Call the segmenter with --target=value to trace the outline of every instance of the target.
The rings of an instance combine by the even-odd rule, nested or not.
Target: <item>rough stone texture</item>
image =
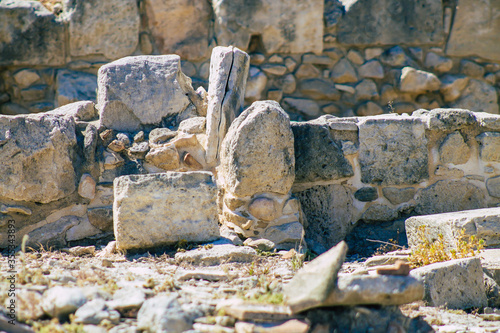
[[[43,296],[42,308],[46,314],[53,318],[57,317],[60,319],[74,312],[87,301],[85,296],[79,288],[70,288],[57,286],[47,290]]]
[[[396,205],[412,200],[416,192],[416,191],[413,187],[404,188],[384,187],[382,190],[383,195],[393,204]]]
[[[61,117],[45,114],[38,114],[34,115],[9,117],[10,116],[0,116],[0,153],[0,196],[15,200],[29,201],[46,203],[66,197],[76,190],[76,177],[73,162],[76,146],[75,124],[71,117]]]
[[[348,59],[343,58],[335,65],[331,71],[330,76],[334,81],[336,83],[353,83],[358,81],[358,79],[356,71]]]
[[[486,112],[495,114],[499,114],[498,97],[495,88],[484,81],[474,79],[470,79],[468,84],[462,92],[462,96],[451,104],[452,107],[466,109],[476,112]]]
[[[450,34],[446,48],[446,54],[452,56],[477,56],[492,60],[500,60],[500,47],[498,31],[500,24],[499,14],[500,10],[500,2],[491,1],[458,0],[457,6],[453,21],[453,25]]]
[[[132,54],[138,45],[140,19],[138,7],[136,1],[132,0],[113,0],[109,1],[89,0],[68,0],[64,3],[66,15],[65,19],[69,22],[69,48],[71,56],[84,56],[96,54],[102,54],[109,59],[117,59]]]
[[[402,70],[400,80],[400,90],[403,92],[416,93],[414,94],[424,93],[430,91],[435,91],[439,89],[441,84],[438,78],[432,73],[427,72],[423,71],[410,67],[404,67]]]
[[[266,87],[267,81],[267,76],[260,70],[256,67],[251,66],[249,71],[249,75],[245,91],[245,100],[247,103],[257,101],[262,99],[262,94]]]
[[[354,197],[358,200],[364,202],[368,202],[376,200],[378,197],[378,193],[377,188],[373,187],[363,187],[359,189],[354,193]]]
[[[446,180],[440,180],[432,185],[417,192],[415,212],[420,215],[436,214],[450,212],[482,208],[486,207],[485,195],[483,191],[474,185],[464,181]]]
[[[480,157],[483,161],[488,162],[500,162],[500,133],[496,132],[485,132],[476,137],[478,141],[480,150]]]
[[[471,153],[469,146],[465,142],[463,136],[458,132],[453,132],[447,136],[443,142],[439,147],[440,159],[442,163],[451,163],[456,165],[465,164],[469,160]]]
[[[482,267],[484,272],[489,275],[493,279],[494,279],[496,283],[500,285],[500,264],[499,260],[500,256],[500,249],[487,249],[482,251],[479,255],[481,259]]]
[[[0,29],[0,66],[5,65],[31,65],[57,66],[65,64],[65,31],[64,24],[52,13],[39,2],[27,1],[3,1],[0,5],[0,22],[2,22]]]
[[[345,7],[345,13],[338,25],[338,39],[342,44],[355,45],[384,45],[405,44],[409,42],[416,44],[440,44],[444,39],[442,18],[443,14],[441,1],[433,0],[427,0],[416,2],[403,2],[392,0],[380,0],[376,1],[364,0],[357,0],[351,1],[341,0]]]
[[[476,113],[464,109],[442,108],[438,108],[430,111],[424,110],[417,110],[411,115],[421,118],[425,123],[426,129],[434,131],[454,131],[477,123]]]
[[[75,119],[75,121],[90,121],[94,120],[99,117],[94,103],[90,101],[80,101],[82,102],[77,102],[64,105],[46,113],[46,114],[50,115],[59,116],[69,116]]]
[[[439,214],[410,217],[405,221],[405,225],[409,246],[416,246],[419,242],[417,230],[421,226],[425,226],[427,239],[431,241],[437,240],[439,234],[443,234],[443,243],[450,248],[457,248],[463,230],[465,236],[475,236],[479,239],[483,239],[485,247],[500,247],[500,208],[485,208],[479,209]]]
[[[373,102],[369,101],[367,102],[362,104],[357,107],[356,114],[359,116],[373,116],[383,114],[383,109],[377,104]]]
[[[352,228],[352,221],[354,218],[353,196],[350,189],[341,185],[319,185],[299,192],[295,192],[294,195],[300,202],[302,208],[307,220],[306,233],[306,240],[310,248],[317,253],[322,253],[330,248],[345,238]]]
[[[114,179],[114,198],[113,215],[115,235],[118,249],[139,249],[176,243],[183,239],[193,242],[211,241],[219,237],[217,218],[216,197],[217,189],[209,172],[190,172],[184,173],[168,172],[163,174],[138,175],[124,176]]]
[[[358,72],[361,78],[366,78],[383,79],[384,77],[384,70],[382,66],[379,61],[375,60],[371,60],[359,67]]]
[[[361,217],[364,221],[370,222],[379,221],[390,221],[394,220],[398,218],[398,213],[396,210],[389,206],[378,204],[373,204],[366,209],[363,213]]]
[[[65,70],[58,70],[56,78],[56,94],[55,98],[57,106],[62,106],[71,103],[81,101],[96,101],[97,80],[97,76],[92,74]]]
[[[318,104],[314,101],[308,99],[287,97],[283,99],[282,104],[284,109],[291,113],[297,113],[303,115],[305,115],[306,119],[311,119],[320,116],[321,112]]]
[[[194,0],[181,2],[174,0],[162,1],[164,0],[146,0],[145,5],[149,24],[161,54],[178,54],[182,59],[189,60],[197,60],[203,58],[208,51],[209,36],[210,30],[211,9],[208,1],[204,0]]]
[[[305,183],[326,180],[333,180],[353,176],[353,168],[347,159],[344,157],[341,146],[333,140],[328,125],[314,122],[298,123],[295,122],[291,124],[294,137],[295,161],[295,183]]]
[[[176,55],[166,55],[164,56],[146,56],[126,57],[103,66],[99,69],[98,78],[98,108],[100,112],[101,121],[104,126],[117,130],[132,131],[140,129],[142,124],[159,124],[164,117],[180,113],[186,109],[190,103],[190,99],[186,95],[194,92],[191,86],[190,81],[180,70],[180,57]]]
[[[310,52],[321,53],[323,49],[323,22],[324,0],[312,0],[306,1],[296,0],[284,2],[269,0],[254,0],[250,1],[240,0],[217,0],[212,2],[215,15],[215,34],[220,45],[233,45],[244,50],[248,48],[252,35],[260,35],[265,49],[267,53],[305,53]]]
[[[487,179],[486,183],[486,187],[489,195],[496,198],[500,198],[500,176],[495,176],[497,177],[494,177]]]
[[[210,83],[208,91],[207,126],[207,135],[206,160],[209,165],[215,165],[219,158],[222,142],[233,121],[241,112],[244,102],[245,90],[249,69],[249,56],[245,52],[233,47],[215,47],[212,53],[210,65]]]
[[[17,320],[24,322],[28,320],[36,320],[40,318],[45,314],[42,308],[42,303],[43,299],[41,294],[35,291],[31,291],[23,289],[17,290],[16,291]],[[5,308],[7,308],[7,298]]]
[[[359,123],[359,159],[361,170],[361,179],[363,183],[388,185],[411,184],[418,183],[428,177],[428,154],[424,123],[419,118],[398,116],[382,116],[370,118]]]
[[[252,248],[245,246],[235,246],[231,244],[215,244],[212,248],[208,249],[201,248],[185,252],[178,252],[175,256],[175,260],[180,263],[184,262],[195,265],[206,266],[212,266],[230,262],[253,262],[257,256],[257,252]]]
[[[78,188],[78,192],[81,197],[89,199],[93,199],[95,196],[95,191],[96,183],[95,181],[90,174],[83,174],[80,179],[79,185]]]
[[[227,191],[239,197],[243,197],[261,192],[271,192],[281,194],[286,194],[290,191],[295,175],[295,162],[293,146],[293,134],[290,128],[290,123],[288,115],[281,108],[277,102],[270,101],[255,102],[236,119],[231,126],[221,146],[220,167],[218,171],[219,181]]]
[[[146,301],[139,311],[137,315],[138,328],[144,331],[150,332],[167,333],[180,333],[188,331],[192,326],[192,319],[186,315],[177,300],[177,296],[157,296]]]
[[[436,263],[412,270],[409,275],[423,280],[425,289],[424,301],[431,306],[445,306],[451,309],[460,309],[481,308],[487,306],[487,301],[484,288],[483,277],[483,272],[481,266],[481,260],[478,258],[469,258],[465,259],[458,259],[445,262]]]
[[[445,102],[451,102],[456,100],[460,96],[462,92],[468,84],[469,78],[465,76],[457,75],[446,75],[441,78],[441,82],[440,93],[443,95]]]
[[[340,99],[341,95],[339,91],[334,87],[331,81],[322,79],[308,79],[300,82],[299,87],[300,92],[304,95],[312,99],[317,100],[325,100],[336,101]]]
[[[284,295],[287,305],[291,308],[293,312],[301,312],[308,309],[321,306],[336,286],[337,279],[337,275],[344,261],[348,249],[346,243],[342,241],[338,245],[316,258],[300,269],[290,282],[284,286]]]

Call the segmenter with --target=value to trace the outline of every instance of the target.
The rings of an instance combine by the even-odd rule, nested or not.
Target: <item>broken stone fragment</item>
[[[95,197],[95,193],[96,183],[92,176],[89,174],[83,174],[81,177],[80,182],[78,188],[78,192],[80,196],[84,198],[91,199],[91,200]]]

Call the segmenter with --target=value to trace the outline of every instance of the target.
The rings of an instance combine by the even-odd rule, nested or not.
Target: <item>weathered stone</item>
[[[412,115],[423,119],[427,129],[435,131],[454,131],[477,123],[476,114],[471,111],[463,109],[452,109],[438,108],[430,111],[424,110],[418,110]]]
[[[257,35],[261,37],[262,43],[267,53],[302,53],[313,52],[319,54],[323,49],[323,22],[324,0],[305,1],[295,0],[284,3],[268,0],[247,2],[243,0],[218,0],[213,3],[215,18],[215,34],[220,45],[233,45],[244,50],[248,48],[252,36]]]
[[[93,325],[98,325],[104,320],[117,323],[119,322],[120,314],[116,311],[108,310],[106,306],[106,301],[100,298],[98,298],[93,300],[86,303],[75,312],[74,318],[72,321],[78,324]]]
[[[313,78],[318,77],[321,75],[321,71],[315,66],[312,64],[304,64],[300,65],[295,74],[295,75],[298,79],[305,78]]]
[[[15,302],[17,312],[16,315],[18,321],[25,322],[28,320],[37,320],[41,318],[44,314],[42,307],[42,303],[43,299],[41,294],[37,292],[23,289],[20,289],[15,291],[16,300],[16,304]],[[5,304],[5,308],[9,308],[7,304]],[[7,298],[6,302],[10,300]]]
[[[483,279],[483,272],[481,266],[481,262],[479,258],[469,258],[465,259],[458,259],[445,262],[436,263],[412,270],[410,275],[422,279],[425,287],[424,301],[431,306],[445,306],[451,309],[461,309],[480,308],[487,305],[487,301],[484,288]]]
[[[113,210],[111,205],[107,207],[97,207],[88,209],[88,218],[90,223],[95,227],[103,231],[113,231]]]
[[[369,101],[367,102],[362,104],[357,107],[356,111],[356,115],[361,116],[371,116],[380,115],[384,113],[382,108],[376,103],[374,102]]]
[[[342,241],[338,245],[316,258],[300,269],[290,282],[284,286],[284,295],[287,304],[293,312],[300,312],[305,310],[323,305],[325,301],[337,286],[337,275],[345,259],[347,251],[347,247],[346,243]]]
[[[403,3],[392,0],[382,0],[374,2],[367,0],[356,0],[358,1],[343,2],[345,6],[345,12],[338,24],[338,38],[340,43],[351,45],[363,45],[363,46],[404,44],[410,41],[415,44],[438,44],[444,41],[443,26],[442,20],[443,12],[441,1],[429,0],[422,2]]]
[[[471,153],[469,146],[465,142],[463,136],[458,132],[453,132],[447,136],[439,148],[440,158],[442,163],[451,163],[456,165],[465,164],[469,160]]]
[[[275,244],[276,249],[281,250],[289,250],[293,248],[297,248],[300,244],[304,237],[304,228],[302,224],[298,221],[293,221],[293,222],[267,227],[258,236],[271,241]]]
[[[266,87],[267,83],[267,76],[260,70],[256,67],[251,66],[249,71],[249,75],[245,91],[245,100],[250,103],[257,101],[262,99],[262,94]]]
[[[241,112],[244,102],[245,90],[249,69],[249,56],[245,52],[233,47],[215,47],[212,53],[210,68],[210,83],[208,93],[207,126],[206,162],[210,165],[214,165],[218,161],[221,148],[222,142],[232,122]]]
[[[170,170],[177,170],[180,166],[180,159],[179,154],[174,145],[170,145],[165,146],[153,148],[147,153],[145,157],[145,161],[152,164],[157,167],[161,169],[169,171]]]
[[[195,117],[184,120],[180,123],[178,129],[179,131],[190,134],[200,134],[205,133],[206,127],[206,118],[204,117]]]
[[[95,104],[90,101],[82,101],[80,102],[71,103],[55,109],[46,113],[46,114],[50,115],[61,116],[69,116],[73,117],[77,121],[90,121],[94,120],[99,116],[95,108]]]
[[[185,2],[180,2],[173,0],[166,1],[152,0],[147,0],[145,4],[148,21],[154,38],[161,54],[178,54],[182,59],[191,60],[198,60],[204,57],[208,51],[210,28],[211,11],[210,4],[206,1],[200,0]]]
[[[73,155],[76,149],[75,121],[70,117],[60,117],[47,114],[37,114],[35,115],[10,117],[6,116],[0,117],[0,140],[4,142],[0,150],[0,160],[4,162],[0,163],[0,195],[13,200],[46,203],[66,197],[76,190],[76,177],[73,165]]]
[[[469,78],[464,76],[454,75],[446,75],[441,78],[441,85],[440,92],[443,96],[446,102],[451,102],[459,98],[462,92],[465,88],[469,82]]]
[[[355,96],[356,100],[360,101],[361,100],[367,100],[378,99],[379,96],[377,86],[373,80],[367,79],[365,79],[358,83],[355,88],[356,90]]]
[[[96,183],[95,181],[90,174],[83,174],[80,179],[80,180],[78,188],[78,192],[81,197],[89,199],[93,199],[95,196],[95,189]]]
[[[474,79],[470,79],[468,84],[462,92],[462,96],[451,105],[452,107],[466,109],[477,112],[486,112],[495,114],[499,114],[498,97],[495,88],[484,81]]]
[[[45,92],[48,86],[44,85],[35,85],[20,91],[20,96],[23,101],[30,102],[37,101],[41,100],[45,98]]]
[[[451,70],[453,66],[453,61],[450,59],[439,55],[433,52],[429,52],[426,56],[425,61],[425,66],[435,71],[440,72],[447,72]]]
[[[278,82],[280,86],[285,94],[289,94],[293,93],[296,89],[296,82],[295,78],[292,74],[288,74],[278,79]]]
[[[301,114],[305,115],[309,119],[318,117],[321,113],[319,106],[316,102],[308,99],[296,98],[288,97],[283,99],[282,104],[283,106],[288,112]]]
[[[175,137],[176,137],[177,133],[176,131],[173,131],[168,128],[155,128],[150,132],[149,137],[149,144],[153,147],[157,145],[162,145],[168,142]]]
[[[106,149],[103,153],[103,165],[106,170],[113,169],[124,164],[125,160],[117,153],[108,149]]]
[[[453,20],[453,24],[446,47],[446,55],[461,57],[468,56],[477,56],[492,60],[500,60],[500,50],[499,37],[497,33],[497,28],[499,24],[498,14],[500,10],[500,4],[493,2],[479,2],[471,0],[458,0],[456,9]]]
[[[270,63],[272,64],[265,64],[261,66],[261,69],[266,73],[272,75],[280,76],[286,73],[287,69],[286,66],[278,64],[274,64]]]
[[[359,52],[352,49],[350,50],[349,50],[346,56],[346,58],[350,60],[351,62],[352,63],[356,65],[360,65],[364,63],[364,59],[362,55]]]
[[[142,54],[147,55],[149,55],[153,53],[154,49],[154,47],[151,41],[151,40],[150,36],[146,33],[141,33],[139,37],[139,46],[142,53]]]
[[[378,47],[369,47],[364,50],[366,60],[370,60],[376,58],[377,58],[382,54],[384,50],[382,48]]]
[[[312,54],[304,54],[302,57],[302,63],[307,64],[314,64],[319,65],[332,66],[335,62],[331,57],[327,56],[323,56]]]
[[[482,251],[479,255],[481,259],[482,267],[484,272],[494,279],[496,283],[500,285],[500,264],[498,258],[500,258],[500,249],[487,249]]]
[[[415,212],[416,211],[417,214],[422,215],[434,214],[482,208],[486,207],[485,196],[482,190],[475,186],[467,182],[450,180],[441,180],[430,186],[417,192]]]
[[[382,66],[379,61],[375,60],[372,60],[367,62],[358,68],[358,73],[360,77],[364,78],[383,79],[384,77],[384,70]]]
[[[354,193],[354,197],[358,200],[364,202],[368,202],[376,200],[378,197],[377,188],[373,187],[363,187],[358,190]]]
[[[276,245],[275,243],[267,239],[260,238],[260,239],[251,238],[247,238],[243,244],[243,245],[251,247],[260,251],[272,251],[275,249]]]
[[[356,71],[348,59],[344,58],[338,61],[331,71],[330,76],[334,81],[336,83],[350,83],[357,82],[358,80]]]
[[[418,118],[412,117],[390,116],[382,116],[367,119],[358,124],[359,128],[359,139],[360,145],[359,159],[361,170],[361,181],[366,184],[398,185],[403,184],[416,184],[428,177],[428,161],[427,140],[425,136],[425,129],[423,121]]]
[[[134,52],[138,44],[140,19],[137,3],[133,0],[118,0],[105,2],[93,0],[90,2],[86,0],[70,0],[65,2],[65,7],[66,19],[69,23],[69,46],[70,54],[76,57],[97,54],[102,54],[109,59],[118,59],[129,55]]]
[[[239,333],[248,332],[259,332],[274,333],[284,332],[305,333],[309,331],[311,325],[308,321],[304,320],[295,319],[291,319],[284,322],[280,321],[272,322],[261,323],[238,321],[235,325],[235,331]]]
[[[500,225],[499,208],[486,208],[482,209],[478,209],[439,214],[412,217],[407,219],[405,223],[409,246],[416,246],[421,241],[417,231],[420,226],[425,226],[426,236],[429,241],[433,241],[439,238],[439,234],[443,234],[443,242],[446,247],[453,248],[457,248],[463,232],[466,237],[473,236],[484,240],[485,247],[498,247],[500,244]]]
[[[80,288],[72,288],[56,286],[49,289],[44,293],[43,297],[42,308],[46,314],[53,318],[57,317],[58,319],[64,318],[70,314],[75,312],[78,308],[85,304],[87,300]]]
[[[484,285],[489,308],[490,307],[497,308],[500,306],[500,287],[496,281],[485,273],[483,277],[484,279]],[[497,319],[500,319],[500,314],[497,314]]]
[[[286,194],[290,191],[295,175],[295,161],[293,147],[293,134],[290,128],[289,117],[274,100],[264,102],[255,102],[236,119],[231,126],[221,146],[221,160],[218,174],[219,180],[224,188],[231,193],[239,197],[243,197],[261,192],[271,192],[281,194]]]
[[[299,88],[301,93],[306,96],[316,100],[319,99],[324,99],[334,101],[340,100],[341,94],[335,88],[332,82],[328,80],[320,79],[308,79],[300,82]]]
[[[251,203],[249,204],[248,209],[249,213],[256,218],[262,220],[267,221],[271,221],[278,217],[278,213],[275,201],[269,198],[263,197],[258,197],[253,199]]]
[[[367,259],[364,264],[367,267],[382,266],[395,264],[397,261],[406,262],[408,261],[409,255],[406,255],[389,254],[385,255],[376,255]]]
[[[396,210],[391,207],[385,205],[377,204],[373,204],[366,209],[362,214],[361,219],[367,222],[382,221],[392,221],[398,218],[398,214],[397,210]]]
[[[397,67],[408,66],[411,61],[410,60],[403,49],[399,46],[395,46],[391,48],[382,53],[380,59],[383,64],[388,65],[393,67]]]
[[[462,60],[460,63],[460,70],[463,75],[474,78],[481,79],[482,79],[485,73],[485,69],[480,65],[475,62],[467,60]]]
[[[139,311],[137,316],[138,328],[145,331],[163,333],[180,333],[188,331],[192,326],[192,320],[183,310],[177,300],[177,296],[157,296],[146,301]]]
[[[244,246],[237,246],[230,244],[223,244],[221,245],[215,245],[211,248],[201,248],[185,252],[178,252],[175,256],[175,260],[180,263],[186,262],[194,265],[207,266],[212,266],[219,265],[223,263],[234,262],[253,262],[257,256],[257,252],[252,248]]]
[[[34,83],[41,79],[39,75],[38,75],[36,71],[28,69],[24,69],[17,72],[17,73],[13,75],[15,82],[21,89],[26,88],[30,86]]]
[[[486,183],[486,187],[489,195],[496,198],[500,198],[500,176],[495,176],[497,177],[494,177],[487,179]]]
[[[81,101],[96,101],[97,80],[97,76],[87,73],[64,70],[58,70],[56,78],[56,94],[55,98],[57,106],[62,106],[71,103]]]
[[[437,91],[440,87],[440,82],[438,78],[432,73],[417,70],[411,67],[404,67],[402,70],[400,80],[400,87],[399,87],[402,92],[408,92],[417,94],[426,92],[431,91]]]
[[[271,304],[260,304],[247,302],[237,299],[231,299],[224,302],[222,302],[217,306],[217,310],[221,310],[233,317],[239,320],[261,321],[278,321],[288,319],[291,317],[292,313],[288,306]]]
[[[0,29],[0,66],[19,65],[23,65],[34,66],[38,65],[49,66],[60,66],[65,64],[65,45],[66,41],[64,24],[53,14],[39,2],[17,1],[3,1],[0,5],[0,21],[4,23]]]
[[[180,70],[180,58],[176,55],[167,55],[163,56],[145,56],[127,57],[102,66],[99,71],[98,78],[98,108],[100,112],[101,122],[105,126],[116,130],[133,131],[140,129],[143,124],[158,124],[167,116],[181,113],[189,106],[190,100],[186,95],[195,93],[191,86],[190,81]]]
[[[216,196],[217,189],[209,172],[190,172],[184,173],[168,172],[164,174],[137,175],[123,176],[115,179],[114,186],[114,228],[118,249],[138,249],[164,245],[173,244],[183,239],[193,242],[211,241],[219,237],[217,219]],[[187,202],[190,207],[196,207],[196,209],[187,209],[183,208]]]
[[[392,204],[397,205],[412,200],[416,192],[416,191],[413,187],[403,188],[385,187],[381,189],[383,194]]]
[[[476,137],[477,141],[478,139],[480,150],[480,157],[483,161],[488,162],[496,162],[500,161],[500,133],[496,132],[485,132]]]
[[[222,270],[197,269],[196,269],[194,270],[177,270],[175,276],[176,279],[180,281],[184,281],[192,279],[198,280],[213,281],[224,281],[229,279],[230,277],[227,273]]]
[[[107,306],[111,309],[117,310],[122,313],[125,313],[131,310],[138,310],[142,306],[146,299],[146,294],[142,289],[133,287],[120,289],[115,292],[111,301],[107,302]]]
[[[330,248],[345,238],[348,233],[352,230],[352,222],[354,222],[354,215],[353,196],[350,189],[341,185],[334,184],[332,185],[319,185],[299,192],[295,192],[294,195],[300,202],[305,216],[307,220],[306,233],[306,240],[310,248],[317,253],[322,253]]]

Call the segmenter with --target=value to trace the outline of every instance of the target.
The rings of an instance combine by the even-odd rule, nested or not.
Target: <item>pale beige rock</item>
[[[145,158],[146,162],[150,163],[161,169],[169,171],[170,170],[175,170],[179,168],[180,164],[180,159],[179,154],[175,146],[171,145],[167,145],[165,146],[152,148],[146,155]]]
[[[350,83],[357,82],[358,80],[356,71],[348,59],[344,58],[338,61],[331,71],[330,76],[334,81],[336,83]]]
[[[256,67],[250,67],[248,80],[245,91],[245,100],[249,103],[262,99],[262,94],[266,86],[268,80],[266,75]]]
[[[359,116],[371,116],[383,114],[383,110],[378,104],[374,102],[369,101],[367,102],[362,104],[357,107],[356,114]]]
[[[435,71],[442,72],[447,72],[451,70],[453,66],[453,62],[450,58],[443,57],[433,52],[429,52],[426,56],[425,61],[425,66],[430,68]]]
[[[303,78],[311,78],[320,76],[321,73],[319,69],[312,64],[301,64],[296,71],[295,75],[298,79]]]
[[[20,88],[26,88],[28,87],[40,79],[40,77],[37,73],[37,72],[33,70],[26,69],[20,71],[13,75],[13,77],[15,81]]]
[[[466,109],[476,112],[486,112],[495,114],[499,114],[498,97],[495,88],[482,80],[470,79],[468,84],[462,92],[462,96],[453,103],[450,107]]]
[[[219,237],[216,200],[217,188],[209,172],[188,172],[184,173],[172,172],[159,174],[122,176],[114,179],[114,198],[113,215],[115,235],[118,249],[141,249],[164,245],[173,244],[183,239],[192,242],[210,241]]]
[[[80,182],[78,188],[78,192],[80,196],[84,198],[90,199],[92,200],[95,196],[95,191],[96,183],[92,176],[89,174],[83,174],[80,179]]]
[[[249,205],[248,210],[255,218],[260,219],[266,221],[270,221],[278,217],[277,207],[275,201],[269,198],[263,197],[256,197]]]
[[[42,307],[42,303],[43,299],[41,294],[37,292],[24,289],[20,289],[16,291],[16,300],[17,320],[23,322],[30,320],[37,320],[41,318],[44,314]],[[7,308],[7,303],[9,300],[7,298],[5,306]]]
[[[469,78],[465,76],[450,75],[446,75],[441,78],[441,85],[440,92],[443,96],[446,102],[450,102],[455,100],[460,96],[462,92],[469,82]]]
[[[119,166],[124,164],[124,159],[117,153],[108,149],[107,149],[103,152],[103,156],[104,162],[103,162],[105,170],[106,169],[113,169]]]
[[[210,4],[204,0],[198,0],[185,2],[181,2],[174,0],[162,1],[164,0],[146,0],[145,5],[148,22],[161,54],[179,54],[183,60],[197,60],[203,58],[208,51],[211,14]]]
[[[427,72],[423,71],[410,67],[404,67],[401,74],[400,81],[400,89],[402,92],[419,93],[423,93],[429,91],[437,91],[440,87],[440,82],[438,78],[432,73]]]
[[[359,67],[358,72],[361,78],[366,78],[383,79],[384,77],[384,70],[382,66],[379,61],[375,60],[371,60]]]
[[[203,266],[212,266],[230,262],[251,262],[255,260],[257,256],[257,252],[252,248],[245,246],[237,246],[230,244],[214,244],[212,248],[201,248],[185,252],[177,252],[174,259],[179,263],[185,263]]]
[[[496,132],[485,132],[476,137],[477,141],[478,139],[480,150],[480,157],[483,161],[490,162],[496,162],[500,161],[500,133]]]
[[[442,163],[451,163],[456,165],[465,164],[469,160],[471,153],[469,146],[465,142],[463,136],[458,132],[453,132],[447,136],[439,148],[440,158]]]

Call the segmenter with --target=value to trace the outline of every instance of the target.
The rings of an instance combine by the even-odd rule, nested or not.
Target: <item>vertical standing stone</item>
[[[210,165],[215,165],[218,157],[222,141],[233,120],[239,115],[244,102],[245,89],[249,68],[249,56],[245,52],[233,47],[216,47],[213,51],[211,59],[208,98],[207,123],[207,133],[206,162]]]

